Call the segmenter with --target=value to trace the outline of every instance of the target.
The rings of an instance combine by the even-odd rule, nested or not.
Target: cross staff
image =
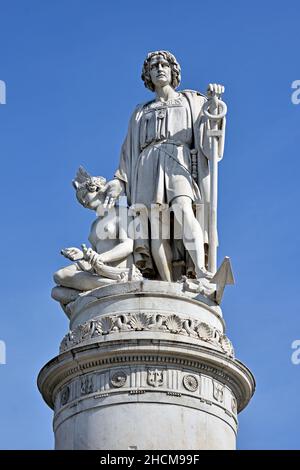
[[[203,110],[204,115],[208,118],[210,127],[207,131],[207,135],[211,141],[211,147],[212,151],[210,161],[210,206],[209,229],[209,242],[208,265],[208,270],[214,274],[217,270],[217,247],[218,243],[217,230],[217,212],[218,180],[219,143],[219,139],[223,136],[224,132],[223,129],[220,129],[218,124],[220,120],[224,118],[227,112],[227,107],[224,102],[217,98],[216,94],[212,94],[212,98],[207,101],[204,105]],[[208,112],[213,103],[214,105],[212,112]]]

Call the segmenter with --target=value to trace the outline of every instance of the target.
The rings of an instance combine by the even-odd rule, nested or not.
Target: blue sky
[[[300,338],[298,295],[299,287],[299,157],[300,107],[291,103],[291,83],[299,78],[299,2],[252,1],[247,3],[236,0],[210,2],[197,0],[161,2],[80,0],[0,0],[1,23],[0,36],[0,77],[7,85],[7,105],[0,105],[1,207],[1,306],[0,337],[7,345],[7,365],[0,365],[0,449],[48,449],[53,447],[51,423],[52,413],[43,402],[36,387],[36,377],[43,364],[57,354],[60,341],[68,329],[68,323],[59,307],[50,298],[53,272],[65,263],[59,252],[64,246],[77,246],[86,241],[93,215],[78,205],[70,183],[79,165],[83,164],[92,173],[110,178],[116,168],[129,117],[136,104],[151,98],[140,79],[141,66],[148,50],[167,49],[175,54],[182,66],[182,88],[205,90],[208,82],[221,82],[227,87],[224,98],[228,105],[228,123],[225,156],[220,166],[219,212],[220,262],[226,254],[231,257],[237,283],[226,291],[223,308],[228,334],[235,346],[237,356],[251,368],[257,380],[257,391],[250,405],[240,416],[239,449],[300,449],[299,423],[300,415],[299,399],[300,367],[291,363],[291,342]]]

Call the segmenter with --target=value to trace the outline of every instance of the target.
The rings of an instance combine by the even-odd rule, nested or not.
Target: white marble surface
[[[222,85],[210,84],[206,96],[194,90],[177,91],[181,74],[180,65],[172,54],[166,51],[156,51],[147,55],[142,73],[145,86],[155,93],[153,100],[138,106],[133,113],[122,149],[119,165],[113,180],[92,176],[80,167],[73,183],[78,201],[85,207],[98,212],[89,236],[90,247],[68,247],[61,253],[73,263],[57,271],[53,277],[57,285],[52,292],[53,298],[60,302],[70,321],[70,330],[62,340],[60,354],[45,365],[39,375],[38,386],[46,402],[54,411],[55,449],[234,449],[236,445],[237,415],[249,402],[254,392],[255,382],[251,372],[234,357],[233,347],[226,333],[220,304],[225,285],[234,283],[229,257],[225,259],[217,271],[217,203],[218,163],[223,156],[227,107],[221,99],[224,89]],[[131,232],[123,222],[119,195],[126,195],[126,221],[131,220]],[[109,218],[103,218],[103,209],[107,209]]]
[[[84,296],[74,307],[73,317],[70,322],[73,332],[61,353],[43,368],[38,381],[40,390],[48,404],[54,408],[54,420],[55,444],[57,449],[127,449],[133,446],[142,449],[235,449],[237,426],[237,412],[245,407],[253,394],[255,383],[252,375],[246,367],[232,356],[225,340],[225,328],[220,307],[202,296],[182,291],[182,285],[155,281],[115,284],[93,292],[94,297]],[[158,326],[151,328],[150,311],[159,313],[164,319]]]

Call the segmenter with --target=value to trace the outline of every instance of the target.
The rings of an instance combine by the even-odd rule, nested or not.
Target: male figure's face
[[[165,86],[171,83],[171,69],[169,64],[167,60],[161,55],[156,55],[158,56],[153,56],[150,62],[150,76],[155,88]]]

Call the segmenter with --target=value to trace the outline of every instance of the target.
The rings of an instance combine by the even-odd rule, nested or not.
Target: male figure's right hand
[[[120,195],[124,189],[124,183],[120,180],[116,178],[107,183],[106,186],[106,198],[103,205],[104,208],[112,208],[115,204],[116,200]]]

